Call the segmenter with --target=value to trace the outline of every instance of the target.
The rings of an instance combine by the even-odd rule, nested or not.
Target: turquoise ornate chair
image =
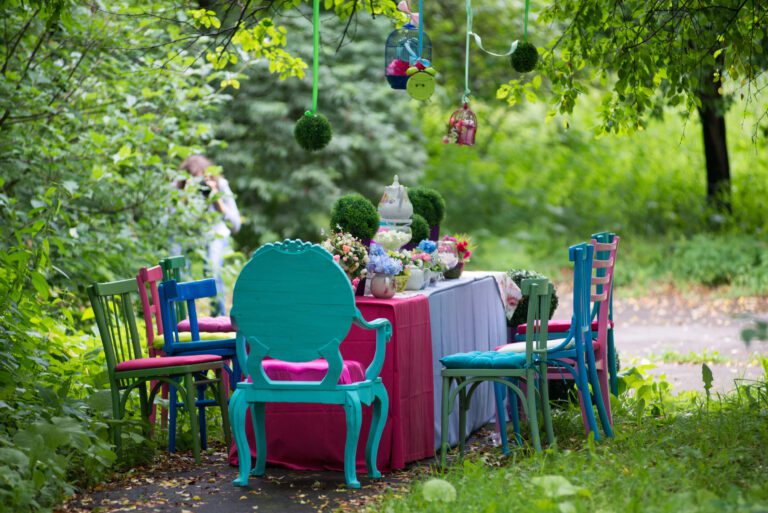
[[[239,461],[239,476],[232,484],[246,487],[250,475],[260,476],[264,474],[266,461],[265,404],[272,402],[318,403],[343,405],[346,415],[346,438],[343,470],[349,488],[360,488],[356,475],[356,450],[362,422],[361,404],[373,405],[373,417],[366,447],[366,462],[369,477],[381,477],[376,465],[378,448],[388,411],[388,395],[379,375],[384,362],[386,345],[392,334],[391,324],[385,318],[367,322],[356,307],[350,280],[328,252],[319,246],[297,240],[287,240],[281,243],[267,244],[257,251],[243,269],[235,285],[231,318],[237,330],[236,354],[242,368],[246,370],[251,380],[238,383],[230,403],[230,416],[234,431]],[[345,365],[339,347],[353,324],[377,331],[375,354],[361,381],[345,384],[338,384]],[[327,360],[328,372],[321,381],[274,381],[268,377],[265,366],[278,360],[286,362],[311,362],[320,358]],[[257,460],[252,470],[249,444],[246,434],[246,412],[249,406],[254,426]]]

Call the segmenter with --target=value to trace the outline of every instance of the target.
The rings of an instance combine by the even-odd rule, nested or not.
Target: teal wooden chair
[[[376,478],[381,476],[376,466],[378,448],[388,411],[388,395],[379,375],[384,362],[386,346],[392,334],[391,324],[385,318],[367,322],[356,307],[353,290],[346,274],[334,261],[332,255],[320,246],[294,239],[260,247],[243,269],[235,285],[231,317],[237,332],[236,353],[240,364],[252,380],[238,383],[230,403],[230,413],[239,459],[239,476],[232,484],[246,487],[250,475],[260,476],[264,474],[267,457],[265,426],[265,404],[271,402],[342,404],[346,414],[346,438],[344,458],[344,473],[349,488],[360,488],[356,475],[356,453],[362,419],[361,404],[373,405],[373,415],[365,452],[368,475]],[[339,347],[353,324],[363,328],[376,330],[375,354],[361,381],[345,384],[338,384],[345,365]],[[328,372],[321,381],[272,381],[265,370],[265,363],[296,362],[311,362],[320,358],[327,361]],[[255,434],[257,460],[252,470],[249,444],[246,434],[246,413],[249,407]]]
[[[525,353],[502,353],[494,351],[479,351],[450,355],[442,358],[441,363],[446,367],[442,370],[441,437],[441,466],[446,466],[448,420],[458,396],[459,418],[459,450],[463,455],[466,432],[466,415],[474,392],[481,383],[488,381],[507,389],[520,398],[529,423],[532,442],[536,451],[541,451],[538,421],[538,411],[542,413],[549,444],[555,443],[549,401],[546,359],[538,356],[546,354],[547,328],[551,297],[554,292],[552,284],[546,279],[529,279],[522,282],[521,287],[522,293],[529,297]],[[508,455],[507,436],[503,436],[503,452]],[[518,385],[521,378],[527,384],[525,393]]]
[[[231,439],[227,409],[226,391],[222,383],[223,360],[219,355],[195,355],[164,357],[144,357],[133,307],[133,303],[138,293],[137,280],[131,279],[114,282],[93,284],[87,289],[106,356],[108,376],[110,384],[114,419],[119,421],[124,417],[127,401],[132,391],[138,390],[142,418],[148,422],[155,396],[164,383],[182,389],[190,418],[195,460],[200,463],[200,444],[198,418],[195,411],[195,388],[212,384],[218,388],[219,405],[222,411],[224,438],[228,445]],[[117,450],[121,450],[121,437],[120,422],[113,425],[112,433]],[[151,383],[151,389],[148,396],[146,382]],[[209,371],[214,371],[215,377],[208,377]]]

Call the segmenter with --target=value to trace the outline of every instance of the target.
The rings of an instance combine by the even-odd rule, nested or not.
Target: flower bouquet
[[[369,257],[365,246],[357,238],[346,232],[339,231],[333,234],[321,243],[322,247],[332,254],[334,260],[346,273],[355,289],[365,277],[367,272],[366,267],[369,262]]]
[[[455,243],[458,259],[458,263],[451,268],[443,272],[444,277],[447,279],[456,279],[460,277],[463,271],[465,263],[469,262],[474,247],[471,240],[468,235],[458,234],[453,236],[446,236],[441,240]]]
[[[401,259],[393,257],[389,254],[379,245],[373,242],[371,246],[367,271],[371,276],[371,292],[375,297],[382,298],[390,298],[396,293],[396,285],[395,276],[403,272],[403,265]]]
[[[414,263],[424,270],[426,285],[434,284],[439,278],[442,272],[445,270],[440,259],[437,256],[437,243],[431,240],[422,240],[414,251],[413,254]]]

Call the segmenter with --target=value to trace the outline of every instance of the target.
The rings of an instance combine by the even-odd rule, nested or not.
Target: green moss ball
[[[412,243],[417,244],[422,241],[429,238],[429,226],[425,218],[420,215],[415,213],[412,217],[411,230],[412,234],[411,241]]]
[[[413,206],[414,213],[418,214],[424,218],[429,226],[439,226],[445,216],[445,201],[438,191],[425,187],[408,188],[408,196]]]
[[[522,42],[517,47],[515,51],[511,56],[511,62],[512,66],[517,72],[524,73],[534,70],[537,64],[539,56],[536,48],[533,44],[526,42]]]
[[[342,231],[351,233],[352,235],[365,242],[373,237],[377,231],[379,226],[379,215],[377,210],[374,206],[368,199],[357,193],[353,193],[340,197],[333,206],[331,214],[330,227],[332,232],[336,232],[340,226]]]
[[[297,122],[294,131],[294,136],[299,145],[307,151],[317,151],[322,149],[331,141],[332,135],[332,129],[330,123],[326,117],[321,114],[306,115],[305,113]]]
[[[519,325],[527,323],[528,303],[528,297],[524,296],[518,303],[511,319],[508,319],[508,326],[515,328]],[[519,288],[525,279],[542,279],[547,277],[537,272],[531,270],[515,269],[507,272],[508,275]],[[551,298],[549,319],[551,319],[555,312],[559,303],[558,297],[555,290]]]

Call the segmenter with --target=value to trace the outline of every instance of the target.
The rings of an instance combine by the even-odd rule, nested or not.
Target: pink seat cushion
[[[116,371],[128,371],[170,367],[206,363],[220,361],[222,360],[221,356],[215,355],[189,355],[187,356],[159,357],[149,358],[145,358],[130,360],[119,363],[115,368]]]
[[[231,319],[227,316],[221,316],[217,317],[202,317],[198,318],[198,323],[199,331],[208,333],[223,332],[230,332],[235,331],[232,327]],[[191,332],[190,321],[187,319],[178,323],[178,331],[183,332]]]
[[[265,372],[270,379],[276,381],[321,381],[327,373],[328,367],[327,361],[323,359],[318,359],[308,362],[296,363],[277,360],[264,360],[263,365]],[[340,385],[356,383],[365,380],[365,370],[361,364],[357,361],[351,360],[344,360],[343,367],[338,383]]]
[[[558,320],[554,320],[548,322],[548,331],[551,333],[563,333],[569,331],[571,323],[570,321]],[[517,327],[517,334],[525,334],[527,330],[527,324],[522,324]],[[598,327],[597,321],[593,321],[591,327],[592,331],[597,331]],[[615,324],[611,321],[609,321],[609,328],[613,328]]]

